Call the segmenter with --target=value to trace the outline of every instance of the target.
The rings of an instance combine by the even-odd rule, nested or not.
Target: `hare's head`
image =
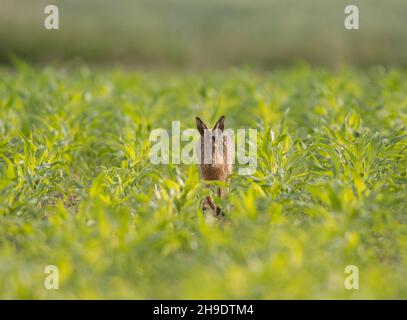
[[[199,163],[204,164],[215,165],[224,164],[226,158],[225,156],[228,152],[229,144],[229,140],[227,135],[224,131],[224,126],[225,116],[221,116],[212,129],[208,129],[204,122],[198,117],[196,117],[196,125],[199,132],[201,136],[198,143],[197,154]]]

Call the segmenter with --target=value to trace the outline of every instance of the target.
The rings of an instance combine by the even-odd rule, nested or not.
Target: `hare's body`
[[[232,169],[233,145],[229,136],[224,130],[224,117],[221,117],[212,130],[208,129],[201,119],[197,118],[196,117],[197,127],[201,135],[197,145],[197,155],[201,176],[202,179],[208,181],[226,181]],[[204,199],[201,209],[206,210],[207,205],[216,211],[217,215],[221,213],[221,209],[214,204],[210,196],[209,196]],[[224,196],[225,193],[219,188],[217,193],[219,197]]]
[[[202,180],[218,180],[223,181],[227,180],[228,176],[232,171],[232,154],[233,148],[230,137],[226,132],[222,132],[222,134],[217,137],[212,146],[210,144],[206,144],[205,139],[202,135],[198,142],[198,147],[197,147],[199,166]],[[205,161],[205,151],[212,156],[209,163]]]
[[[201,164],[200,167],[201,177],[205,180],[212,181],[214,180],[225,181],[230,173],[225,166],[226,165],[207,165]]]

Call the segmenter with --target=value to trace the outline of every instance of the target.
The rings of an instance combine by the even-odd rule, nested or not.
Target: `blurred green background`
[[[0,64],[10,64],[14,55],[32,63],[63,63],[75,61],[99,64],[118,64],[154,67],[168,66],[194,68],[215,68],[249,64],[255,66],[265,67],[288,64],[298,60],[305,60],[312,64],[335,66],[345,64],[365,65],[380,64],[407,65],[407,0],[328,0],[149,0],[63,0],[57,1],[29,0],[0,0]],[[44,9],[47,4],[57,4],[60,11],[60,30],[49,31],[44,28]],[[344,28],[344,7],[349,4],[358,5],[360,12],[360,30],[349,31]]]

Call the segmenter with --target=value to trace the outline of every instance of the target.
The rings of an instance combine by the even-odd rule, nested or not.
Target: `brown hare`
[[[206,181],[226,181],[232,170],[233,145],[230,137],[224,129],[225,116],[222,116],[216,123],[213,129],[208,129],[204,122],[198,117],[196,117],[196,125],[200,135],[197,146],[197,155],[201,178]],[[214,204],[211,197],[207,196],[202,203],[202,210],[205,211],[208,206],[214,211],[216,216],[222,216],[223,213],[220,207]],[[217,190],[217,195],[222,198],[226,193],[219,187]]]

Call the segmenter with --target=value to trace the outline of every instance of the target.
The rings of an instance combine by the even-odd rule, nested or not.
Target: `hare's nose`
[[[214,144],[215,141],[215,137],[213,135],[212,137],[212,141]]]

